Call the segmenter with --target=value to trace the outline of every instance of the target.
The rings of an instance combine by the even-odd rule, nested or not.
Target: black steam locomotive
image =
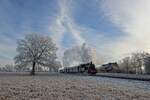
[[[65,67],[59,70],[60,73],[86,73],[90,75],[94,75],[98,72],[97,71],[94,64],[91,62],[90,63],[82,64],[81,64],[78,66],[69,67]]]

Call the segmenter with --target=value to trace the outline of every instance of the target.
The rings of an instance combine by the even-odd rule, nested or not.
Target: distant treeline
[[[150,54],[146,52],[137,52],[133,53],[129,56],[122,59],[117,63],[111,63],[105,64],[101,66],[99,66],[98,71],[101,72],[122,73],[138,74],[150,74]]]

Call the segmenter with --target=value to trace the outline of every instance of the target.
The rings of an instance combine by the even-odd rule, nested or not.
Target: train
[[[59,69],[59,72],[62,73],[82,73],[90,75],[96,75],[97,71],[96,67],[95,69],[95,64],[94,64],[91,62],[85,64],[81,64],[77,66],[70,67],[66,67]]]
[[[99,69],[100,73],[101,72],[114,73],[119,72],[119,64],[118,66],[117,62],[112,62],[114,63],[111,62],[106,64],[101,65],[101,67]]]

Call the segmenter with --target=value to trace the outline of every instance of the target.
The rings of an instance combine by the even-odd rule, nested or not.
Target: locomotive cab
[[[98,72],[97,71],[94,64],[91,62],[88,69],[88,74],[90,75],[94,75]]]

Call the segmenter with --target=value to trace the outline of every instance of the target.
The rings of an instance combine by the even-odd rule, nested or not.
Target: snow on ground
[[[0,100],[134,100],[132,99],[139,100],[149,100],[150,98],[150,82],[139,81],[122,79],[109,78],[90,76],[81,76],[69,75],[59,74],[56,74],[52,75],[44,75],[30,76],[26,75],[22,76],[16,75],[1,75],[0,78]]]

